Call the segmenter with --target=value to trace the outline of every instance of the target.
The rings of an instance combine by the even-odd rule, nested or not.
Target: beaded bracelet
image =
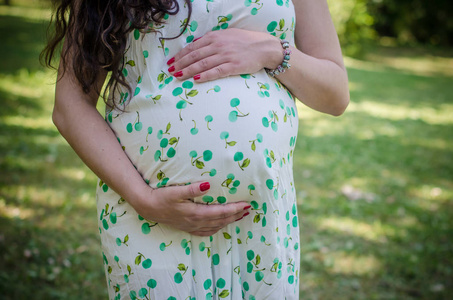
[[[280,40],[281,44],[283,48],[283,60],[282,62],[276,69],[272,70],[265,68],[266,72],[272,77],[274,77],[284,72],[292,66],[289,63],[291,51],[289,48],[289,42],[285,40]]]

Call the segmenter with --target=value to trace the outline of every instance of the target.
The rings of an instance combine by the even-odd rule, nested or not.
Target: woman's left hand
[[[282,49],[279,39],[267,33],[232,28],[224,30],[210,32],[195,40],[184,48],[168,61],[169,69],[168,71],[179,80],[183,80],[193,77],[196,82],[205,82],[232,75],[247,74],[254,73],[264,68],[275,69],[282,60]]]

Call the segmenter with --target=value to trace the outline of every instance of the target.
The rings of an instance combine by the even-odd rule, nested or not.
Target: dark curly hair
[[[84,92],[88,94],[92,89],[101,70],[111,71],[111,75],[103,95],[104,100],[107,104],[107,92],[118,89],[118,84],[131,90],[121,71],[124,65],[123,56],[125,52],[127,37],[130,32],[136,29],[147,32],[152,29],[153,25],[162,23],[165,15],[176,15],[179,11],[179,3],[175,0],[91,0],[87,1],[79,0],[54,0],[54,11],[48,29],[49,40],[47,45],[42,52],[40,59],[48,67],[55,68],[52,63],[54,58],[59,51],[59,45],[65,38],[67,46],[61,50],[61,62],[64,72],[71,67],[77,80]],[[192,8],[190,0],[184,0],[188,8],[188,20],[190,19]],[[113,106],[118,107],[114,98]],[[71,56],[67,56],[71,50]],[[180,34],[184,33],[185,27]]]

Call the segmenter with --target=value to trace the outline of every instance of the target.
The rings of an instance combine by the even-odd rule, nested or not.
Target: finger
[[[172,58],[167,62],[168,67],[169,65],[168,71],[177,78],[181,76],[182,73],[181,70],[191,64],[205,57],[211,56],[216,53],[213,47],[207,47],[210,45],[207,39],[205,39],[202,41],[193,42],[181,50]]]
[[[189,53],[180,59],[176,61],[169,67],[168,71],[178,79],[183,80],[192,77],[196,74],[206,70],[215,66],[222,63],[226,62],[226,57],[216,53],[214,48],[210,47],[204,47]]]
[[[247,210],[242,210],[238,212],[227,217],[209,220],[204,220],[204,223],[200,226],[204,227],[213,228],[217,226],[224,227],[229,224],[237,221],[250,214],[250,212],[246,209]]]
[[[229,76],[232,69],[229,65],[234,65],[229,61],[227,56],[217,55],[212,55],[214,56],[207,57],[200,60],[191,64],[185,68],[181,70],[181,76],[177,78],[183,80],[193,77],[196,81],[201,76],[195,77],[195,75],[204,73],[212,70],[217,74],[216,78],[221,78]]]
[[[206,226],[200,228],[199,231],[210,230],[220,229],[224,228],[230,224],[241,220],[245,217],[251,213],[247,211],[246,211],[231,216],[227,218],[213,221],[206,223]]]
[[[240,218],[235,220],[235,222],[242,220],[242,219],[250,214],[249,210],[248,212],[247,210]]]
[[[200,231],[188,232],[193,235],[200,236],[204,237],[211,236],[218,232],[220,230],[214,230],[210,231]]]
[[[222,215],[221,217],[214,215],[213,218],[215,219],[208,219],[206,212],[210,210],[216,206],[227,206],[225,205],[217,205],[207,206],[203,204],[196,204],[192,202],[188,202],[184,210],[185,216],[181,216],[180,220],[185,219],[184,223],[189,225],[178,229],[185,231],[217,231],[222,228],[226,227],[229,224],[242,219],[244,217],[250,214],[248,210],[251,206],[247,205],[245,206],[241,205],[241,210],[235,214],[227,216]]]
[[[166,196],[172,199],[184,200],[191,199],[191,200],[195,198],[203,195],[210,189],[210,185],[209,182],[201,182],[203,183],[198,182],[183,186],[175,186],[167,187],[165,192],[170,193]]]
[[[236,203],[231,203],[223,205],[209,205],[198,204],[196,209],[197,213],[197,217],[201,217],[202,220],[207,221],[218,221],[223,219],[230,223],[241,217],[243,213],[251,207],[248,203],[244,202],[238,202]]]
[[[202,39],[202,37],[195,39],[194,41],[186,46],[177,53],[173,58],[175,62],[180,60],[181,58],[185,56],[189,53],[197,50],[210,44],[210,40],[209,42],[208,39]]]
[[[242,220],[242,219],[250,214],[251,213],[247,211],[247,212],[239,214],[242,216],[238,219],[233,219],[236,217],[229,218],[226,222],[221,224],[220,226],[218,225],[213,227],[209,227],[209,226],[201,228],[189,233],[196,235],[205,236],[209,236],[214,234],[221,230],[229,224],[238,221]]]
[[[235,74],[234,69],[235,71],[235,64],[233,63],[225,63],[227,64],[222,64],[214,67],[202,72],[196,74],[193,78],[199,83],[214,80],[221,78],[222,78]]]

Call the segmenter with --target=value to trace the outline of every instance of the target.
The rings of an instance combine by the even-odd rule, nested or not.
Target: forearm
[[[200,39],[190,44],[175,55],[174,59],[170,60],[169,71],[179,80],[183,81],[193,76],[197,82],[204,82],[232,75],[254,73],[264,68],[274,69],[283,61],[283,52],[280,39],[266,33],[233,28],[218,32],[210,32]],[[290,62],[291,68],[277,77],[297,98],[308,106],[316,110],[334,115],[341,115],[349,102],[349,95],[347,74],[343,64],[340,46],[332,24],[327,20],[321,30],[326,36],[322,37],[320,33],[305,30],[303,24],[298,27],[302,33],[298,34],[300,44],[305,46],[298,49],[291,46],[292,53]],[[324,19],[328,19],[324,11]]]
[[[349,97],[348,80],[346,70],[341,66],[330,60],[317,58],[303,53],[295,48],[291,47],[292,52],[290,61],[291,67],[285,72],[277,76],[278,80],[288,88],[293,94],[298,99],[306,105],[316,110],[336,116],[342,114],[346,108],[349,102]]]
[[[64,104],[56,105],[53,114],[53,119],[56,126],[62,135],[68,142],[85,164],[100,178],[111,188],[134,206],[135,203],[143,193],[144,189],[149,188],[135,168],[121,147],[113,132],[103,118],[93,106],[85,101],[78,101],[70,102],[68,101]]]
[[[344,65],[339,41],[330,15],[326,0],[293,0],[296,14],[295,41],[297,48],[291,47],[292,52],[290,62],[291,68],[284,73],[277,76],[280,81],[301,101],[313,109],[334,115],[341,115],[349,103],[349,93],[347,73]],[[282,59],[280,51],[280,63]]]

